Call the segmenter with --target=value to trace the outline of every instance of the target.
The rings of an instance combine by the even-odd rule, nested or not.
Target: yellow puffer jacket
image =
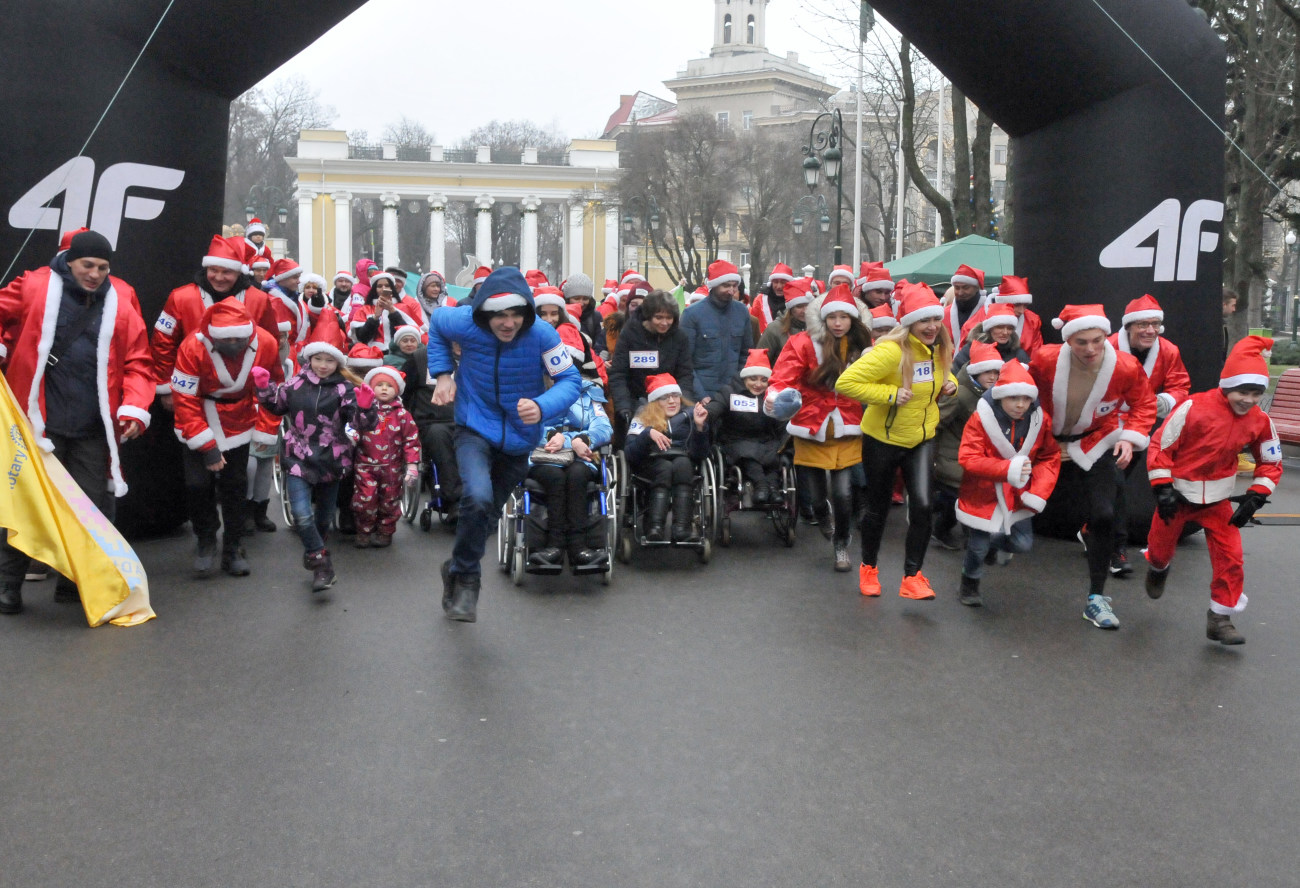
[[[957,381],[946,368],[935,368],[932,348],[910,335],[906,341],[912,350],[914,369],[912,387],[913,397],[900,407],[897,403],[897,395],[902,382],[900,365],[903,353],[898,343],[888,341],[878,343],[865,353],[840,376],[836,386],[837,392],[866,404],[861,425],[862,433],[892,445],[912,448],[934,437],[939,418],[938,400],[945,381]]]

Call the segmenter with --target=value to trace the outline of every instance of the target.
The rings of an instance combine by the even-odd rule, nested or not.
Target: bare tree
[[[792,246],[790,221],[802,187],[795,173],[792,159],[798,157],[798,142],[791,130],[759,130],[740,136],[736,141],[735,163],[738,176],[740,200],[737,217],[741,232],[749,246],[751,271],[750,292],[755,292],[766,279],[767,266],[782,247]]]
[[[566,151],[570,140],[564,134],[544,129],[533,122],[524,120],[510,121],[493,121],[487,124],[477,127],[458,143],[457,150],[473,150],[481,146],[489,146],[495,154],[506,155],[521,154],[526,147],[537,147],[540,152],[549,153]]]
[[[397,122],[386,124],[382,136],[382,141],[393,143],[400,147],[409,147],[426,148],[436,143],[436,138],[433,132],[429,130],[420,122],[409,118],[404,115]]]

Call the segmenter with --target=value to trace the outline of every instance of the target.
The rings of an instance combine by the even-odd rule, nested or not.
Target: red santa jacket
[[[1179,348],[1166,338],[1159,335],[1142,364],[1149,386],[1157,399],[1157,418],[1164,418],[1190,396],[1191,379],[1182,359]],[[1110,337],[1110,343],[1122,352],[1132,354],[1126,328],[1122,328]],[[1127,412],[1128,404],[1120,408]]]
[[[172,291],[155,323],[150,344],[153,355],[155,383],[159,394],[171,393],[171,375],[179,345],[190,335],[200,330],[203,314],[213,303],[213,295],[192,282]],[[251,287],[247,290],[227,297],[236,299],[245,305],[256,324],[274,337],[279,337],[278,321],[268,295],[258,287]]]
[[[787,431],[794,436],[824,443],[828,438],[861,437],[862,403],[837,393],[834,389],[815,385],[810,382],[810,375],[823,363],[822,346],[805,331],[791,337],[782,350],[772,374],[765,398],[765,412],[769,413],[775,398],[781,391],[793,388],[800,392],[802,399],[801,407],[789,421]],[[810,310],[805,316],[820,328],[820,323],[814,322],[814,313]]]
[[[371,344],[387,352],[392,343],[392,338],[395,328],[390,328],[388,313],[378,314],[375,304],[361,304],[353,310],[348,323],[349,337],[356,341],[356,331],[373,317],[379,316],[379,332]],[[393,310],[400,316],[402,325],[409,325],[419,329],[426,328],[426,321],[422,309],[407,296],[394,303]]]
[[[992,405],[988,398],[980,398],[975,414],[965,426],[958,454],[963,474],[956,511],[957,520],[967,526],[992,533],[1008,534],[1012,525],[1043,511],[1059,476],[1060,450],[1050,433],[1051,421],[1040,406],[1012,425],[1014,438],[1016,425],[1028,425],[1020,448],[1013,447],[1011,440],[1003,433]],[[1028,485],[1020,483],[1021,470],[1027,461],[1032,468]]]
[[[154,396],[152,369],[146,330],[133,289],[121,279],[110,277],[97,345],[96,393],[110,454],[108,489],[121,498],[127,491],[119,460],[117,422],[130,419],[147,428],[150,420],[149,409]],[[4,373],[19,405],[30,420],[41,449],[51,453],[54,445],[45,436],[45,411],[44,376],[54,339],[63,290],[63,279],[47,266],[21,275],[0,292],[0,360],[4,365]]]
[[[1027,308],[1017,322],[1015,329],[1020,341],[1020,347],[1031,359],[1037,349],[1043,345],[1041,317]],[[988,313],[989,304],[985,303],[968,320],[962,329],[962,335],[963,341],[968,341],[978,327],[984,320]]]
[[[280,334],[286,335],[290,344],[301,343],[306,337],[309,328],[307,306],[297,298],[295,294],[290,294],[277,286],[265,291],[277,320],[277,329]]]
[[[1243,416],[1236,416],[1221,389],[1216,389],[1193,395],[1176,408],[1153,439],[1147,456],[1148,476],[1153,486],[1172,484],[1192,504],[1208,504],[1226,499],[1233,493],[1238,465],[1238,455],[1243,448],[1250,446],[1257,464],[1249,490],[1267,495],[1272,494],[1283,472],[1281,444],[1271,419],[1258,406]]]
[[[1146,448],[1156,416],[1156,400],[1149,387],[1142,367],[1132,355],[1121,353],[1106,341],[1099,373],[1075,426],[1066,430],[1064,424],[1071,359],[1070,347],[1059,344],[1041,346],[1031,359],[1030,372],[1039,390],[1042,407],[1051,418],[1053,432],[1073,461],[1086,471],[1120,440],[1127,440],[1138,450]],[[1130,405],[1122,430],[1120,424],[1120,406],[1126,403]]]
[[[356,454],[357,466],[368,465],[398,467],[420,464],[421,460],[421,449],[418,429],[411,415],[398,398],[386,403],[376,400],[374,404],[379,414],[378,424],[373,430],[362,433]]]
[[[774,319],[770,302],[770,296],[766,293],[760,292],[755,296],[750,307],[750,314],[758,320],[759,335]]]
[[[973,319],[982,315],[988,303],[987,295],[981,295],[977,306],[965,325],[958,325],[959,311],[955,296],[951,301],[944,305],[943,323],[954,343],[954,350],[959,350],[966,340]]]
[[[256,388],[251,377],[252,366],[265,367],[275,382],[284,381],[284,371],[278,356],[278,339],[263,329],[254,327],[254,336],[240,359],[226,359],[214,350],[212,340],[202,333],[196,332],[187,337],[177,353],[171,380],[176,436],[192,450],[204,452],[217,448],[224,452],[251,441],[259,415],[256,402]]]

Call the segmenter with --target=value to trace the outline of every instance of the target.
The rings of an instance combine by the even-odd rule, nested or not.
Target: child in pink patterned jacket
[[[402,512],[403,485],[415,483],[418,477],[421,454],[418,428],[399,398],[406,386],[404,375],[394,367],[380,365],[365,375],[366,383],[374,389],[379,421],[373,430],[362,433],[355,458],[355,484],[352,505],[356,527],[356,548],[384,548],[389,546]]]

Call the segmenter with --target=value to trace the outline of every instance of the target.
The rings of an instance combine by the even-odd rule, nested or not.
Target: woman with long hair
[[[899,326],[878,339],[871,351],[839,377],[835,390],[866,405],[862,418],[862,459],[867,471],[866,502],[862,526],[860,592],[872,597],[882,594],[876,561],[888,514],[895,475],[900,468],[908,495],[908,526],[901,597],[919,600],[934,599],[934,592],[921,572],[931,532],[931,469],[933,462],[933,442],[939,418],[938,396],[956,392],[956,380],[950,375],[954,344],[943,323],[944,308],[927,285],[905,283],[900,285]]]
[[[860,472],[862,404],[836,392],[836,384],[842,373],[871,348],[871,336],[862,319],[869,314],[864,304],[854,298],[849,285],[839,284],[825,296],[811,301],[805,312],[806,331],[792,336],[781,351],[764,400],[765,413],[778,419],[788,420],[787,430],[794,438],[794,462],[801,501],[810,505],[822,535],[833,541],[835,570],[845,572],[851,569],[848,548],[854,510],[854,476]]]

